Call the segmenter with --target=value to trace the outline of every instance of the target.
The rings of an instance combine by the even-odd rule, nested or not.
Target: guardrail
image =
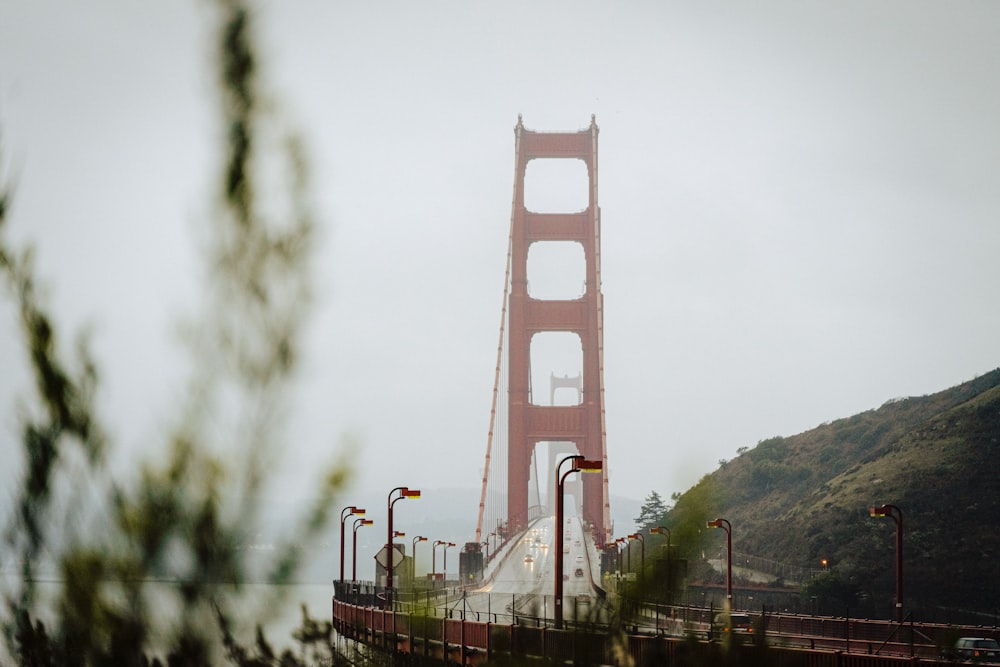
[[[955,665],[934,655],[887,655],[873,652],[876,639],[862,640],[860,626],[853,630],[859,634],[854,645],[861,652],[853,652],[842,647],[843,639],[821,635],[802,635],[808,644],[794,647],[781,634],[767,635],[772,641],[754,641],[753,637],[729,637],[727,642],[685,637],[630,633],[624,628],[579,626],[562,631],[554,628],[467,620],[463,618],[442,618],[354,605],[334,599],[332,613],[334,628],[342,637],[393,653],[416,655],[450,661],[460,665],[476,665],[500,655],[518,659],[532,658],[577,662],[585,655],[587,662],[609,665],[626,665],[625,655],[637,667],[674,661],[686,652],[701,651],[711,660],[713,652],[721,658],[724,651],[746,653],[745,659],[760,659],[760,652],[766,652],[775,664],[792,664],[804,667],[902,667]],[[816,630],[815,622],[819,621],[819,629],[825,632],[822,621],[835,619],[802,619],[798,626],[804,633]]]

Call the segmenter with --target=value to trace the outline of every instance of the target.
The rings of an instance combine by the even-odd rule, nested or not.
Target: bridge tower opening
[[[598,204],[598,128],[593,116],[589,128],[576,132],[538,132],[525,129],[520,115],[515,130],[515,171],[509,258],[510,274],[507,321],[507,529],[513,532],[527,527],[529,520],[529,489],[532,454],[537,444],[544,441],[573,443],[583,457],[604,461],[603,474],[582,476],[582,514],[600,546],[611,539],[603,377],[603,300],[600,271],[600,211]],[[539,405],[532,401],[531,347],[534,336],[551,332],[574,334],[582,351],[580,377],[564,383],[579,391],[579,402],[569,405]],[[585,165],[587,182],[586,207],[581,211],[537,212],[525,206],[525,176],[532,160],[579,160]],[[580,296],[553,299],[537,298],[529,292],[528,259],[533,243],[568,242],[582,246],[584,262],[584,282]]]

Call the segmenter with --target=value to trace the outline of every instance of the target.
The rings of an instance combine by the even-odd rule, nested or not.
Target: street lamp
[[[345,521],[350,516],[361,516],[365,515],[366,510],[355,506],[347,506],[341,511],[340,526],[340,580],[344,581],[344,552],[345,530]]]
[[[671,579],[670,545],[671,535],[669,528],[662,526],[657,526],[649,529],[651,534],[666,534],[667,538],[666,552],[667,592],[667,602],[670,603],[672,598],[671,594],[672,590]]]
[[[564,504],[563,499],[564,481],[567,476],[574,472],[601,472],[603,465],[601,460],[587,460],[581,455],[574,455],[562,459],[556,467],[556,528],[555,545],[558,550],[556,554],[555,582],[555,627],[561,630],[563,619],[563,584],[564,556],[562,552],[564,539]],[[568,461],[572,462],[572,467],[564,473],[561,473],[561,467]]]
[[[722,528],[726,531],[727,537],[727,560],[726,611],[729,612],[732,608],[732,543],[731,538],[732,528],[730,522],[722,517],[711,521],[707,521],[707,527],[718,528]]]
[[[353,529],[352,554],[352,581],[357,581],[356,571],[357,531],[359,527],[364,526],[373,525],[374,521],[369,519],[357,518],[354,523]]]
[[[411,581],[415,586],[415,569],[416,557],[415,547],[416,543],[428,541],[428,537],[420,536],[419,535],[413,538],[411,551],[412,555],[411,566]]]
[[[897,621],[901,623],[903,619],[903,569],[902,556],[903,534],[903,513],[899,507],[890,504],[886,504],[877,507],[873,506],[869,508],[870,517],[890,517],[895,522],[896,528],[896,599]]]
[[[640,585],[642,585],[644,578],[645,565],[644,546],[644,536],[640,533],[636,533],[627,536],[629,540],[633,540],[638,539],[641,545],[641,560],[640,581]]]
[[[447,545],[449,541],[445,540],[436,540],[432,546],[432,588],[436,588],[436,550],[439,545]]]
[[[406,537],[406,533],[402,531],[394,530],[393,533],[393,538]],[[393,542],[393,548],[395,548],[395,542]]]
[[[612,573],[618,573],[620,570],[618,555],[618,546],[615,541],[612,540],[603,546],[608,571]]]
[[[394,559],[394,548],[392,543],[394,535],[393,526],[393,505],[398,501],[405,498],[420,498],[420,490],[412,490],[406,487],[396,487],[389,492],[387,499],[387,516],[388,520],[386,550],[386,598],[387,604],[391,606],[392,597]],[[399,491],[399,495],[394,498],[392,497]]]
[[[451,547],[455,547],[457,545],[455,543],[447,542],[443,547],[442,552],[443,550],[443,584],[446,588],[447,580],[447,549]]]

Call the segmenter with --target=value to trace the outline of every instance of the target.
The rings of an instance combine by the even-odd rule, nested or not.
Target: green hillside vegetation
[[[693,578],[714,576],[699,555],[706,544],[716,544],[719,537],[704,529],[706,519],[725,516],[733,525],[733,551],[786,564],[796,571],[815,573],[801,582],[777,582],[803,587],[803,595],[822,595],[829,611],[840,614],[846,608],[879,616],[890,616],[895,594],[895,524],[891,519],[869,517],[869,506],[893,503],[903,511],[904,608],[923,620],[943,617],[951,610],[974,610],[995,617],[1000,601],[1000,578],[997,574],[1000,539],[997,529],[1000,501],[1000,368],[956,387],[932,395],[892,400],[876,409],[829,423],[792,437],[777,437],[759,442],[679,496],[664,521],[675,530],[674,544],[687,551]]]

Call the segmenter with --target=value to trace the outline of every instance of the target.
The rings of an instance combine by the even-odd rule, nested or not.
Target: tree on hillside
[[[139,463],[129,478],[114,478],[106,461],[111,444],[95,401],[99,373],[84,341],[78,345],[77,362],[67,362],[55,318],[46,310],[34,273],[31,251],[14,247],[4,234],[11,196],[0,179],[0,277],[15,301],[35,389],[22,399],[23,472],[3,534],[4,557],[15,559],[22,577],[4,584],[1,618],[9,658],[22,665],[214,665],[226,660],[237,665],[302,665],[306,659],[331,663],[330,622],[317,623],[306,616],[295,636],[303,654],[274,652],[258,626],[279,607],[287,587],[277,586],[251,596],[244,585],[250,572],[244,547],[258,527],[257,516],[277,448],[283,440],[283,418],[299,353],[302,325],[309,302],[309,262],[314,225],[308,203],[304,161],[296,138],[281,136],[276,121],[261,109],[249,12],[240,0],[218,0],[221,19],[219,59],[223,117],[228,143],[219,186],[220,202],[212,218],[206,246],[205,313],[188,327],[195,369],[185,403],[159,443],[143,443],[142,449],[165,449],[165,457]],[[347,468],[335,463],[316,479],[316,503],[268,564],[268,582],[292,582],[307,548],[324,532]],[[52,561],[59,583],[51,599],[42,599],[36,587],[39,563]],[[257,635],[240,633],[236,612],[256,611]],[[287,189],[263,183],[260,175],[277,167],[290,178]]]
[[[662,522],[664,517],[670,509],[656,491],[651,491],[644,501],[640,509],[640,515],[634,520],[639,530],[644,530],[658,525]]]

